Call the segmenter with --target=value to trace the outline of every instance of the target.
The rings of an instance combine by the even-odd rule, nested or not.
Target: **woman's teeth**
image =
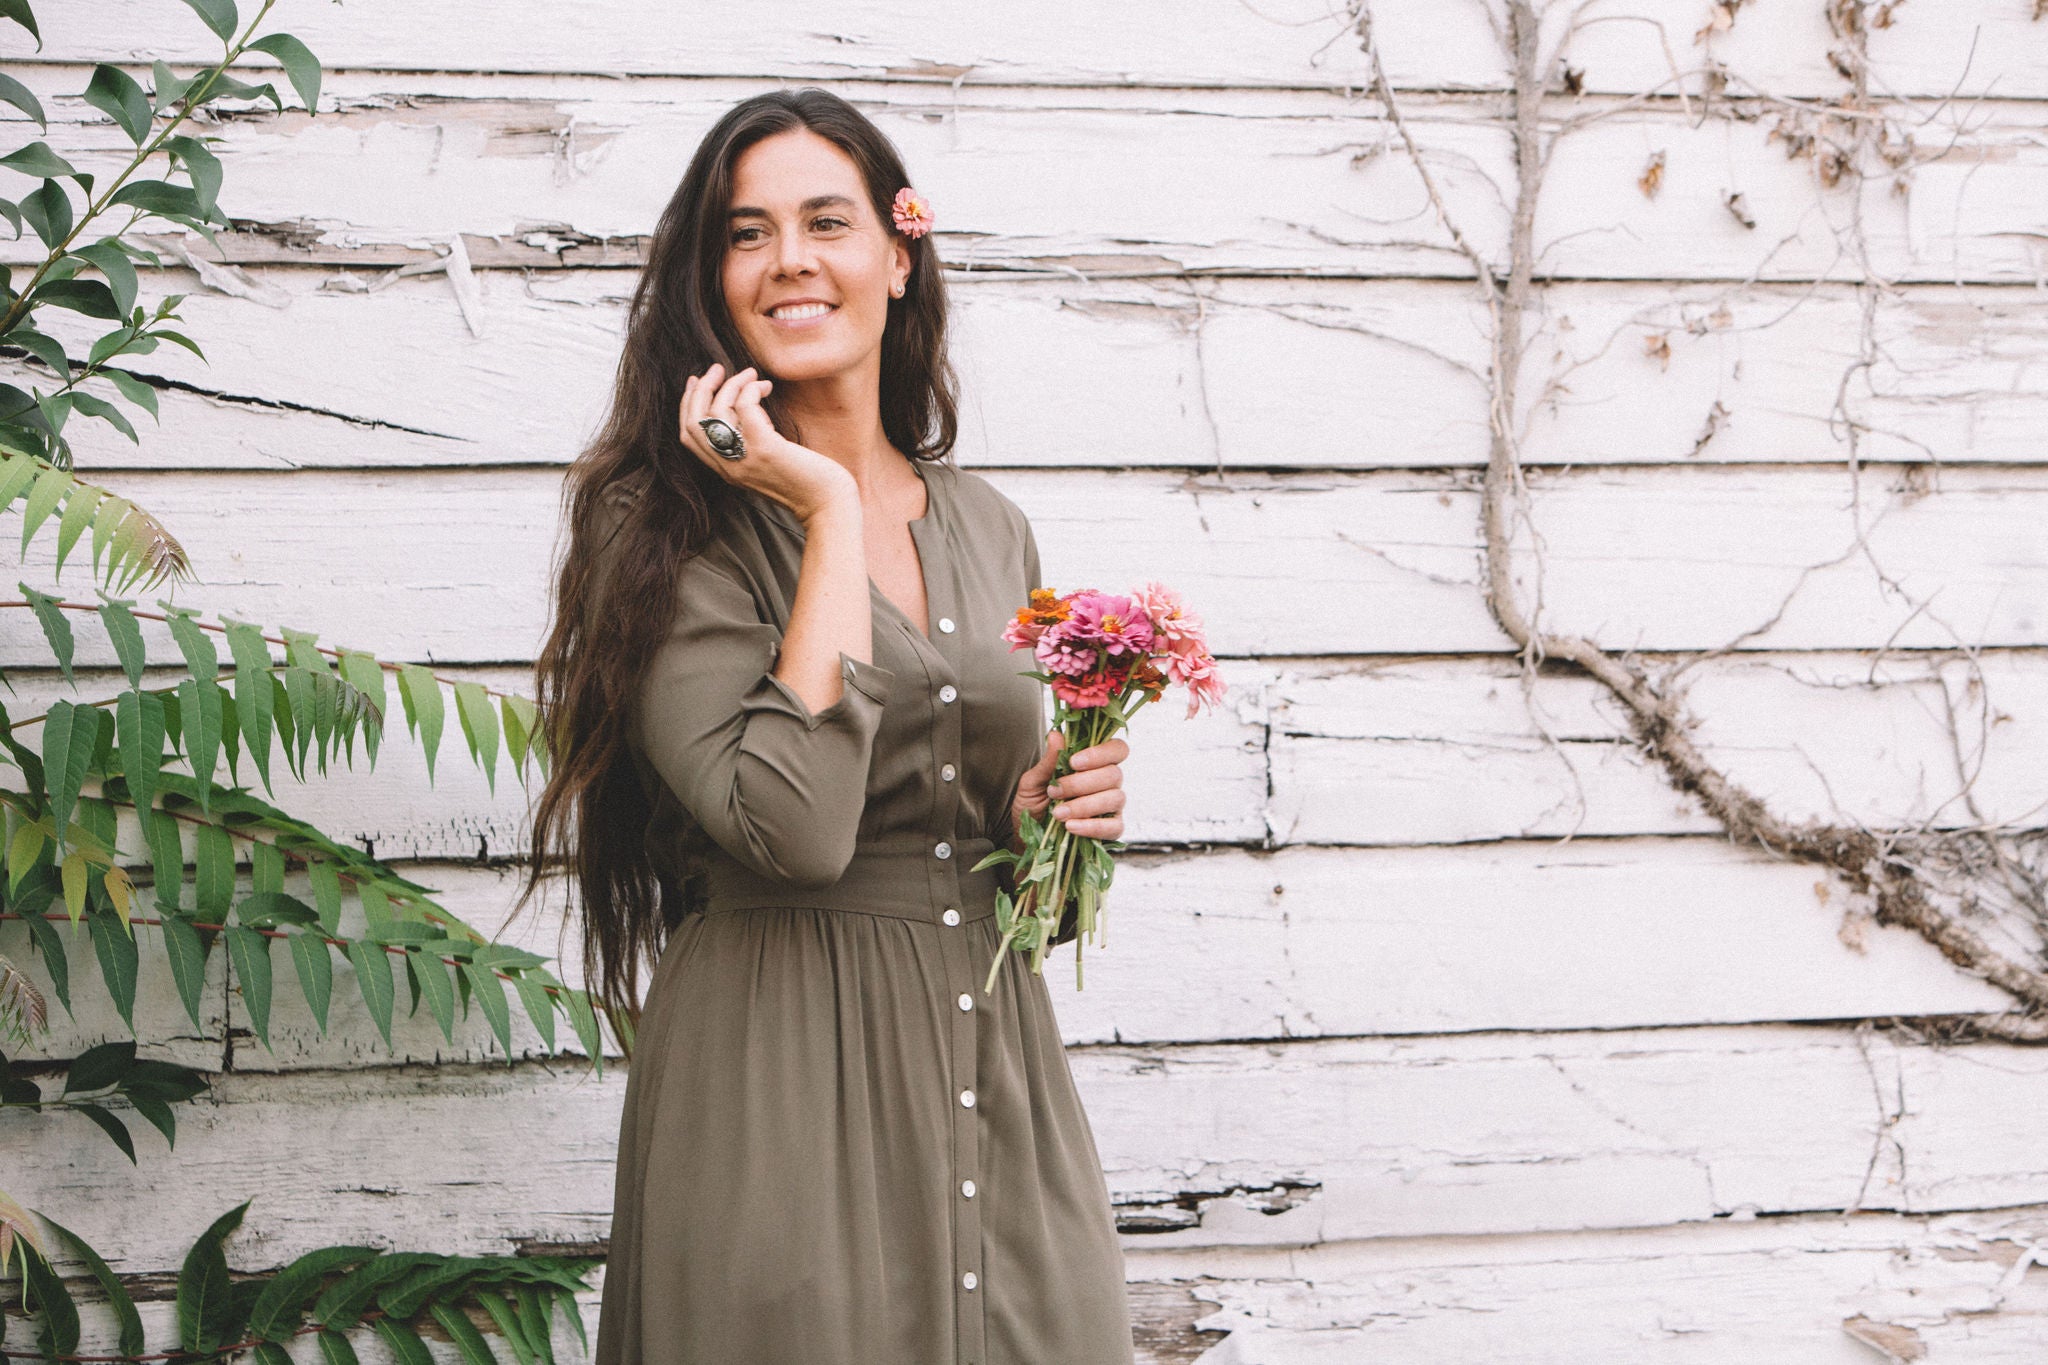
[[[779,320],[790,321],[801,321],[821,316],[831,310],[831,306],[824,304],[807,304],[776,309],[770,315]]]

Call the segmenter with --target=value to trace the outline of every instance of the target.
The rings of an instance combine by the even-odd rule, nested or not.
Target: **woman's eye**
[[[813,221],[813,227],[823,230],[830,230],[848,225],[845,219],[836,217],[822,217]]]
[[[732,241],[736,244],[748,244],[757,239],[754,234],[759,234],[762,230],[758,228],[751,227],[739,229],[733,234]]]

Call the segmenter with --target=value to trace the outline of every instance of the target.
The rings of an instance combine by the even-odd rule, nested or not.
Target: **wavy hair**
[[[553,580],[552,622],[535,664],[535,698],[551,769],[533,809],[525,885],[513,912],[528,904],[554,861],[564,865],[577,893],[585,974],[592,1000],[629,1054],[639,1015],[640,977],[687,913],[702,906],[702,878],[691,874],[679,885],[651,858],[644,838],[653,813],[629,752],[639,679],[672,624],[676,573],[735,509],[734,492],[679,439],[679,408],[685,379],[719,362],[731,373],[759,363],[747,350],[723,297],[722,275],[735,162],[748,147],[773,134],[804,128],[832,142],[852,159],[886,228],[896,189],[911,182],[896,148],[872,121],[840,96],[814,87],[763,93],[738,102],[705,134],[655,227],[631,302],[607,416],[565,474],[561,508],[569,542]],[[913,264],[903,297],[890,299],[881,345],[880,414],[887,440],[915,460],[943,460],[957,437],[957,380],[947,358],[947,297],[935,246],[928,234],[907,240]],[[779,432],[801,442],[780,385],[762,403]]]

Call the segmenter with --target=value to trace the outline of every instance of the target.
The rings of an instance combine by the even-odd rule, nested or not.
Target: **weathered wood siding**
[[[330,66],[320,112],[221,122],[234,277],[163,271],[212,363],[166,348],[135,367],[169,383],[143,445],[82,433],[80,462],[167,517],[208,580],[191,603],[516,687],[543,631],[560,469],[601,414],[638,249],[699,135],[730,101],[778,83],[826,82],[877,117],[936,204],[969,391],[961,455],[1032,514],[1056,585],[1158,576],[1185,589],[1225,658],[1229,706],[1190,724],[1158,706],[1135,725],[1126,860],[1081,993],[1065,951],[1048,968],[1124,1229],[1143,1360],[1248,1365],[1342,1362],[2039,1362],[2048,1325],[2048,1051],[1928,1042],[1935,1021],[2008,1003],[1815,872],[1731,843],[1639,756],[1604,691],[1563,671],[1525,683],[1483,600],[1478,482],[1486,460],[1488,317],[1378,102],[1356,39],[1322,1],[930,4],[779,0],[728,6],[285,0],[274,13]],[[1545,287],[1522,389],[1545,622],[1637,651],[1727,650],[1692,670],[1707,752],[1789,816],[1949,828],[2048,815],[2048,25],[2034,0],[1897,4],[1872,33],[1873,91],[1942,155],[1907,178],[1828,188],[1772,134],[1773,114],[1843,94],[1822,0],[1755,0],[1704,45],[1709,3],[1552,4],[1552,37],[1576,13],[1583,91],[1556,114],[1613,113],[1559,146],[1536,222]],[[220,1073],[169,1155],[148,1135],[140,1174],[94,1135],[15,1124],[2,1185],[98,1241],[124,1273],[162,1272],[215,1211],[258,1195],[230,1259],[257,1267],[336,1240],[466,1251],[602,1242],[623,1070],[494,1061],[480,1020],[450,1049],[423,1013],[386,1050],[342,981],[325,1039],[287,988],[265,1052],[215,961],[207,1025],[196,1037],[159,958],[146,957],[136,1025],[153,1053]],[[1498,257],[1513,178],[1498,45],[1479,0],[1380,0],[1376,29],[1412,131],[1472,243]],[[444,756],[437,786],[402,739],[378,767],[286,798],[334,833],[372,841],[483,926],[503,919],[527,797]],[[8,68],[47,100],[60,153],[96,165],[123,139],[76,98],[95,59],[203,61],[205,30],[175,2],[44,4],[45,50]],[[63,693],[30,626],[12,620],[3,661],[28,703]],[[124,1030],[93,985],[47,1047],[56,1058]],[[1771,101],[1708,116],[1697,69],[1709,58]],[[369,282],[459,243],[475,274]],[[555,953],[560,906],[511,936]],[[115,661],[87,633],[80,664],[110,677]],[[1653,153],[1665,164],[1655,198],[1636,183]]]

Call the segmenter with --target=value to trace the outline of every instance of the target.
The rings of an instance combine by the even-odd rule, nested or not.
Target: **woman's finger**
[[[748,367],[732,374],[723,381],[707,406],[706,416],[715,416],[736,426],[735,406],[738,394],[758,373],[754,367]]]
[[[1123,773],[1120,764],[1112,764],[1081,768],[1058,778],[1049,785],[1048,792],[1055,796],[1079,796],[1122,787]]]
[[[765,444],[768,438],[776,434],[773,423],[761,405],[762,400],[772,387],[772,381],[758,378],[745,383],[738,391],[734,405],[736,422],[744,438],[757,445]]]
[[[679,434],[685,445],[708,463],[715,460],[715,452],[711,449],[699,423],[704,414],[705,401],[712,388],[712,383],[720,367],[715,363],[703,374],[687,378],[680,411]]]
[[[1106,816],[1062,818],[1064,826],[1071,834],[1104,840],[1116,840],[1122,837],[1124,823],[1120,814],[1111,814]]]
[[[1051,814],[1059,818],[1088,819],[1114,815],[1123,809],[1127,798],[1122,788],[1115,788],[1104,791],[1060,800],[1052,808]]]
[[[1120,763],[1129,755],[1129,743],[1122,738],[1113,738],[1100,744],[1084,748],[1076,752],[1073,766],[1082,770]]]

